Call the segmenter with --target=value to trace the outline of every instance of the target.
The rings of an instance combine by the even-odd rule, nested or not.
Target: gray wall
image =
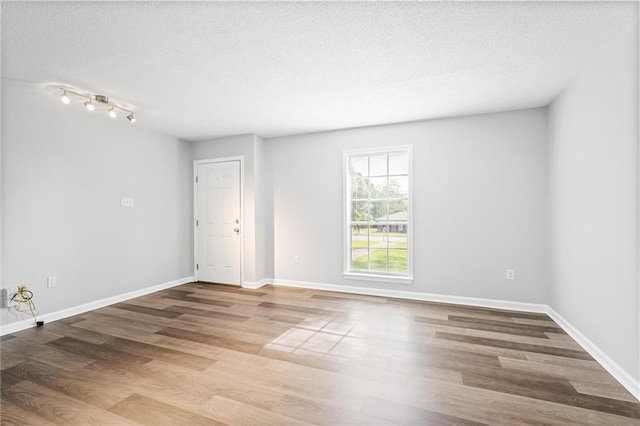
[[[76,105],[62,105],[56,97],[44,97],[41,89],[13,85],[3,80],[2,95],[2,162],[3,288],[25,283],[35,294],[35,301],[42,314],[48,313],[186,277],[191,275],[192,246],[191,242],[190,147],[188,143],[131,125],[126,119],[111,120],[103,113],[90,113]],[[3,308],[2,324],[30,318]],[[134,197],[135,208],[120,208],[121,197]],[[57,275],[57,288],[46,289],[47,275]]]
[[[547,299],[545,260],[545,156],[546,121],[544,108],[502,113],[267,139],[266,150],[273,171],[274,257],[275,279],[280,279],[389,289],[524,302],[545,303]],[[343,150],[394,145],[413,145],[414,191],[414,283],[410,285],[356,281],[343,278]],[[507,281],[504,275],[507,268],[516,269],[516,281]],[[293,256],[299,256],[300,264],[294,264]]]
[[[256,188],[255,194],[256,222],[256,282],[263,279],[274,278],[274,273],[273,262],[274,258],[273,241],[273,212],[271,170],[265,154],[265,140],[261,137],[255,135],[254,146],[255,160],[254,165]]]
[[[629,30],[584,68],[581,74],[549,108],[548,194],[549,254],[549,281],[551,288],[550,305],[561,315],[638,381],[640,377],[639,367],[640,301],[638,273],[639,200],[638,173],[638,27]]]

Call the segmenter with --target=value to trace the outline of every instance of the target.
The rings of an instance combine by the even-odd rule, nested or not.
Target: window
[[[411,198],[411,147],[401,147],[363,151],[350,151],[344,153],[345,172],[345,236],[346,240],[345,267],[345,276],[349,278],[358,278],[389,281],[407,282],[412,279]]]

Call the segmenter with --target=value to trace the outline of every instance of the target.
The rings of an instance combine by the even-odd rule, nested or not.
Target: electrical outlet
[[[300,262],[300,260],[299,255],[298,257],[297,255],[293,257],[293,260],[294,264],[299,264]]]
[[[1,298],[2,308],[8,308],[8,307],[10,300],[9,293],[8,289],[4,288],[2,288],[1,291]]]
[[[12,305],[13,307],[12,298],[15,296],[16,292],[14,289],[10,289],[4,288],[2,289],[1,290],[1,296],[2,308],[10,308]]]
[[[47,288],[52,288],[57,286],[57,280],[56,276],[48,276],[47,279]]]
[[[506,272],[506,279],[509,280],[515,280],[515,270],[513,269],[507,269]]]

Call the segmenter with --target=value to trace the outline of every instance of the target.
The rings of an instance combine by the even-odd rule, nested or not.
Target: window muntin
[[[345,274],[383,276],[403,278],[411,278],[411,242],[410,233],[412,229],[410,221],[411,213],[410,187],[411,183],[410,169],[411,153],[410,147],[398,149],[354,152],[345,153],[346,191],[346,237]]]

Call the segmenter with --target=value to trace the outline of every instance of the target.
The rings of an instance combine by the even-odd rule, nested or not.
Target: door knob
[[[240,229],[237,227],[232,230],[235,232],[239,235]]]

